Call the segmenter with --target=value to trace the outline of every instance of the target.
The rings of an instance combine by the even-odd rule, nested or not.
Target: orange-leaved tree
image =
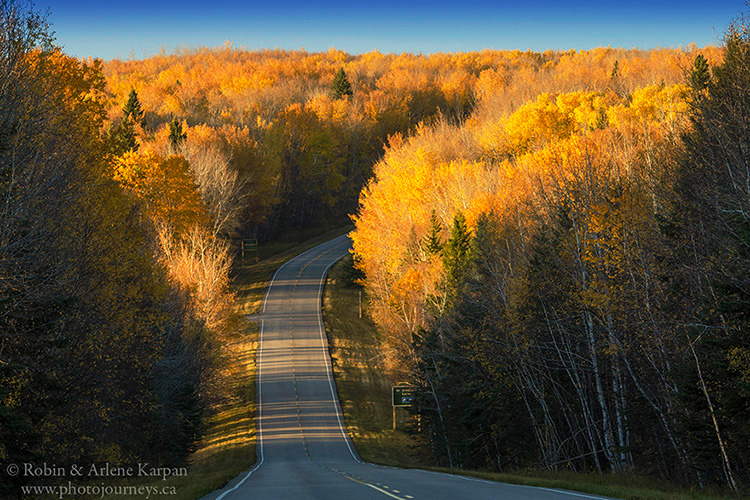
[[[206,209],[202,202],[196,185],[190,173],[189,165],[183,157],[174,155],[164,158],[150,151],[141,154],[130,151],[115,160],[114,178],[143,205],[145,215],[156,224],[167,224],[177,234],[181,234],[190,227],[196,224],[205,224],[207,220]]]

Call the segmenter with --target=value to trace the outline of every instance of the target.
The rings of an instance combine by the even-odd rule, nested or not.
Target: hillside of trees
[[[176,120],[187,137],[186,148],[203,152],[237,172],[248,198],[235,230],[244,236],[265,239],[286,230],[334,221],[344,221],[356,208],[360,190],[369,178],[388,138],[395,135],[409,136],[421,126],[441,121],[458,125],[468,118],[486,121],[509,113],[541,93],[601,89],[611,85],[622,96],[647,84],[683,82],[685,69],[700,52],[714,65],[720,56],[719,49],[651,50],[598,49],[591,51],[546,52],[494,51],[429,55],[368,53],[355,56],[333,49],[325,53],[272,50],[250,52],[227,45],[217,49],[182,49],[143,60],[109,61],[103,65],[109,109],[106,127],[117,127],[123,117],[121,106],[135,89],[145,114],[137,140],[146,148],[163,155],[168,154],[168,124]],[[350,93],[333,92],[335,79],[344,76]]]
[[[748,38],[741,24],[728,32],[724,47],[550,52],[490,51],[425,55],[264,50],[184,48],[142,60],[77,60],[56,47],[46,17],[13,0],[0,2],[0,463],[148,463],[174,467],[188,460],[217,401],[235,397],[223,381],[232,337],[244,328],[229,287],[234,243],[239,236],[267,239],[305,227],[340,224],[356,211],[355,254],[378,325],[387,332],[389,361],[396,373],[420,386],[424,446],[442,463],[463,467],[531,467],[645,472],[697,484],[745,482],[749,463],[748,234]],[[1,484],[0,495],[16,490],[14,484]]]
[[[750,187],[749,154],[750,38],[745,23],[730,27],[721,50],[624,53],[603,49],[584,54],[556,54],[549,77],[541,79],[548,65],[517,69],[511,82],[524,81],[523,92],[506,83],[478,101],[468,119],[460,123],[445,119],[418,127],[412,136],[394,135],[361,196],[353,237],[356,265],[362,270],[375,321],[387,333],[389,362],[400,378],[418,385],[423,443],[445,466],[502,470],[529,467],[555,470],[636,472],[696,485],[719,484],[733,489],[749,480],[750,350],[748,323],[750,307]],[[578,60],[575,73],[563,71],[569,59]]]

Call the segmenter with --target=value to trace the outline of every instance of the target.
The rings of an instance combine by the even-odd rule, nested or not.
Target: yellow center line
[[[367,482],[356,479],[346,474],[347,473],[340,472],[344,477],[358,483],[372,488],[392,498],[399,500],[406,500],[405,498],[396,495],[377,486]]]
[[[330,248],[307,263],[300,270],[295,281],[291,295],[289,312],[290,322],[291,363],[292,367],[295,396],[298,421],[304,449],[307,459],[312,462],[307,445],[301,420],[301,409],[299,399],[296,372],[294,365],[294,348],[293,323],[293,304],[295,292],[302,274],[307,267],[331,251]],[[397,500],[405,500],[413,498],[407,495],[406,498],[398,496],[375,485],[350,476],[342,471],[318,464],[322,468],[332,470],[341,474],[346,478],[358,483],[372,488],[381,493]]]
[[[289,326],[291,350],[291,363],[293,378],[293,382],[295,394],[295,399],[299,428],[303,446],[307,458],[310,462],[311,460],[301,420],[301,410],[299,400],[296,372],[294,362],[294,347],[293,324],[293,303],[296,289],[302,274],[308,266],[319,259],[323,256],[331,251],[330,248],[307,263],[300,269],[292,291],[289,306],[289,312],[290,322]]]

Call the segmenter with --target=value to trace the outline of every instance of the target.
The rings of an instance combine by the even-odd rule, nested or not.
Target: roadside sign
[[[241,255],[242,265],[245,266],[245,254],[251,252],[255,252],[255,257],[256,263],[258,260],[257,250],[258,248],[258,243],[257,239],[243,239],[241,243]]]
[[[416,387],[410,386],[392,386],[392,403],[393,407],[409,407],[414,405],[415,395],[416,391]]]
[[[243,238],[242,243],[243,250],[248,251],[253,251],[257,250],[257,248],[258,244],[257,239],[244,239]]]

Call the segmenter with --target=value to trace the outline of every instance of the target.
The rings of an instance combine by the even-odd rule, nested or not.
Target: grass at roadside
[[[333,367],[338,391],[349,433],[361,457],[367,461],[387,465],[431,470],[492,480],[521,485],[571,490],[616,498],[646,500],[724,500],[741,498],[724,493],[707,490],[689,489],[670,484],[662,480],[629,474],[554,472],[535,470],[502,473],[429,467],[429,459],[417,450],[415,437],[406,432],[392,430],[392,414],[390,390],[393,381],[385,371],[382,361],[382,335],[371,320],[359,317],[359,286],[352,283],[352,257],[347,257],[334,266],[330,272],[325,290],[325,322],[332,348]],[[409,415],[399,413],[399,424],[404,428]],[[363,307],[366,314],[366,305],[363,300]]]
[[[258,338],[258,325],[249,324],[247,333],[239,337],[231,347],[230,369],[237,375],[232,381],[236,386],[237,399],[219,410],[208,422],[208,430],[199,448],[192,456],[188,480],[179,481],[178,492],[180,498],[198,498],[222,486],[242,471],[247,470],[255,463],[256,457],[255,395],[256,353]],[[265,290],[275,270],[286,261],[310,248],[349,231],[352,228],[341,228],[322,233],[318,230],[308,234],[298,233],[270,244],[259,246],[259,262],[246,266],[236,265],[233,271],[233,291],[237,294],[237,311],[245,315],[259,312]]]
[[[392,430],[391,386],[394,382],[384,368],[383,363],[380,333],[370,319],[359,317],[359,294],[362,288],[352,282],[352,256],[347,256],[333,267],[328,277],[324,300],[326,329],[331,343],[333,365],[337,388],[348,429],[357,450],[363,459],[370,462],[401,466],[412,466],[427,463],[417,451],[413,436],[403,430],[414,425],[413,418],[403,410],[397,410],[397,431]],[[364,299],[361,307],[366,308]]]
[[[687,488],[671,484],[661,479],[632,474],[586,473],[577,473],[569,471],[546,471],[534,470],[505,473],[427,467],[428,470],[468,476],[520,485],[569,490],[631,500],[736,500],[747,497],[740,494],[734,495],[710,489]]]
[[[226,382],[230,384],[232,397],[221,403],[208,420],[206,432],[198,448],[190,458],[190,463],[187,477],[173,477],[166,480],[128,481],[122,484],[128,485],[156,487],[161,489],[174,487],[179,499],[197,499],[221,487],[234,477],[252,467],[256,460],[256,449],[255,402],[256,352],[258,337],[258,328],[256,324],[249,322],[230,341],[227,350],[228,355],[226,370],[230,374]],[[287,260],[319,244],[350,231],[350,226],[324,232],[313,230],[295,234],[259,248],[259,262],[246,266],[236,265],[233,271],[233,281],[232,288],[237,297],[237,311],[243,314],[251,314],[259,312],[262,299],[269,281],[276,269]],[[106,497],[113,500],[122,496]]]

